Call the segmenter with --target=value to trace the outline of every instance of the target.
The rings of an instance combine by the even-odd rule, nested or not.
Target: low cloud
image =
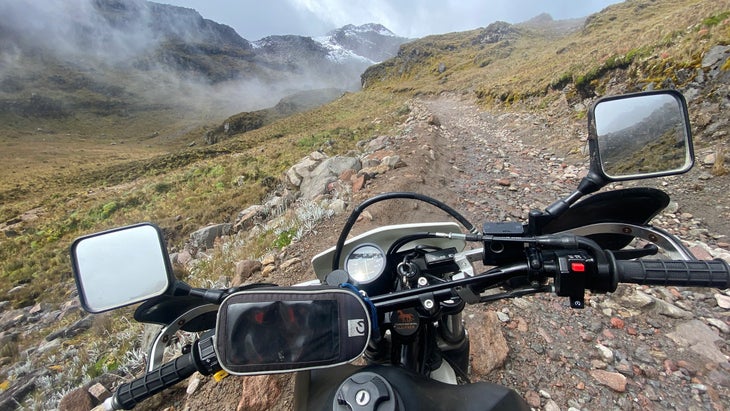
[[[306,70],[294,74],[260,69],[250,59],[250,44],[228,27],[203,19],[193,10],[136,0],[90,0],[30,1],[0,0],[0,34],[4,38],[0,48],[0,100],[28,97],[33,93],[59,95],[59,90],[74,93],[74,87],[96,93],[98,98],[117,99],[136,106],[161,105],[188,109],[223,112],[227,115],[271,106],[284,96],[300,90],[333,86],[328,79]],[[171,42],[183,52],[169,53]],[[207,69],[220,70],[213,79]],[[247,72],[249,67],[258,75],[254,76]],[[216,53],[232,55],[220,57]],[[227,67],[221,61],[232,65]]]

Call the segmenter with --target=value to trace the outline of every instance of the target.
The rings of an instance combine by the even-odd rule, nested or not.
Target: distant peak
[[[547,23],[553,22],[554,20],[550,14],[546,13],[542,13],[526,21],[525,23],[530,23],[534,24]]]
[[[333,36],[342,33],[373,33],[378,34],[384,36],[388,36],[397,37],[394,33],[382,25],[375,23],[369,23],[357,26],[353,24],[349,24],[337,29],[333,30],[326,35]]]
[[[548,30],[551,32],[559,34],[565,34],[576,30],[581,27],[585,18],[555,20],[549,13],[542,13],[524,22],[517,25],[519,27],[524,27],[541,30]]]
[[[333,54],[352,54],[368,60],[372,63],[383,61],[393,56],[397,53],[399,46],[407,40],[394,34],[394,33],[382,25],[375,23],[370,23],[361,25],[349,24],[335,30],[331,31],[325,36],[318,39],[324,46],[331,50]]]

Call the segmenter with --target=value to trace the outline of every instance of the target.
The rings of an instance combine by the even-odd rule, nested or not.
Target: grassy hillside
[[[484,105],[526,103],[533,108],[546,107],[549,102],[564,95],[572,102],[604,94],[610,73],[618,69],[627,70],[623,79],[634,89],[641,89],[651,83],[658,86],[668,80],[679,86],[693,77],[704,52],[716,44],[730,43],[730,27],[727,22],[730,3],[705,1],[663,1],[631,0],[610,7],[588,18],[583,26],[566,35],[549,26],[492,24],[484,29],[425,38],[403,46],[397,57],[369,69],[363,77],[366,86],[401,93],[435,93],[446,91],[475,93]]]
[[[4,234],[0,239],[0,290],[5,296],[11,288],[21,286],[8,295],[16,305],[29,305],[41,300],[57,300],[68,295],[71,277],[67,251],[71,240],[80,234],[139,221],[154,221],[162,225],[173,243],[200,226],[212,222],[228,221],[239,211],[261,199],[267,191],[276,186],[283,171],[311,151],[320,149],[331,154],[348,151],[359,140],[384,132],[397,119],[393,117],[374,118],[373,113],[390,113],[398,103],[385,94],[365,92],[361,94],[348,94],[327,106],[304,114],[297,114],[263,128],[245,133],[219,144],[154,155],[155,148],[137,151],[133,145],[126,144],[118,150],[123,160],[109,161],[115,148],[91,143],[87,147],[70,137],[66,141],[74,145],[65,149],[100,156],[88,166],[69,164],[52,178],[28,179],[14,183],[11,189],[2,191],[3,201],[0,207],[0,227]],[[54,147],[64,149],[59,141]]]

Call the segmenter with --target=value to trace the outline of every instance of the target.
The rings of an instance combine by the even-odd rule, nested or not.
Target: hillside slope
[[[483,105],[522,103],[533,108],[543,108],[563,95],[572,105],[611,92],[610,80],[617,70],[624,74],[617,81],[629,89],[638,90],[646,87],[683,86],[696,76],[703,55],[714,45],[730,42],[727,21],[728,2],[631,0],[611,6],[587,18],[584,22],[574,21],[567,25],[544,18],[518,25],[496,22],[482,29],[442,36],[430,36],[404,45],[395,58],[370,68],[362,75],[363,84],[396,92],[436,93],[444,91],[475,93]]]

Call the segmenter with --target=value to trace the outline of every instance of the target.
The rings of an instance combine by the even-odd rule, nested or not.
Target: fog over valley
[[[270,36],[253,43],[238,35],[233,28],[204,18],[192,9],[137,0],[71,0],[62,2],[0,2],[0,90],[0,112],[22,115],[63,116],[82,110],[93,110],[99,114],[126,113],[158,107],[170,107],[233,114],[272,106],[285,96],[307,89],[334,88],[353,91],[359,88],[359,75],[368,66],[396,52],[398,45],[406,40],[377,25],[345,28],[314,40],[308,37],[294,36]],[[378,56],[366,55],[368,43],[370,50],[381,50]],[[337,37],[351,40],[342,44]]]

